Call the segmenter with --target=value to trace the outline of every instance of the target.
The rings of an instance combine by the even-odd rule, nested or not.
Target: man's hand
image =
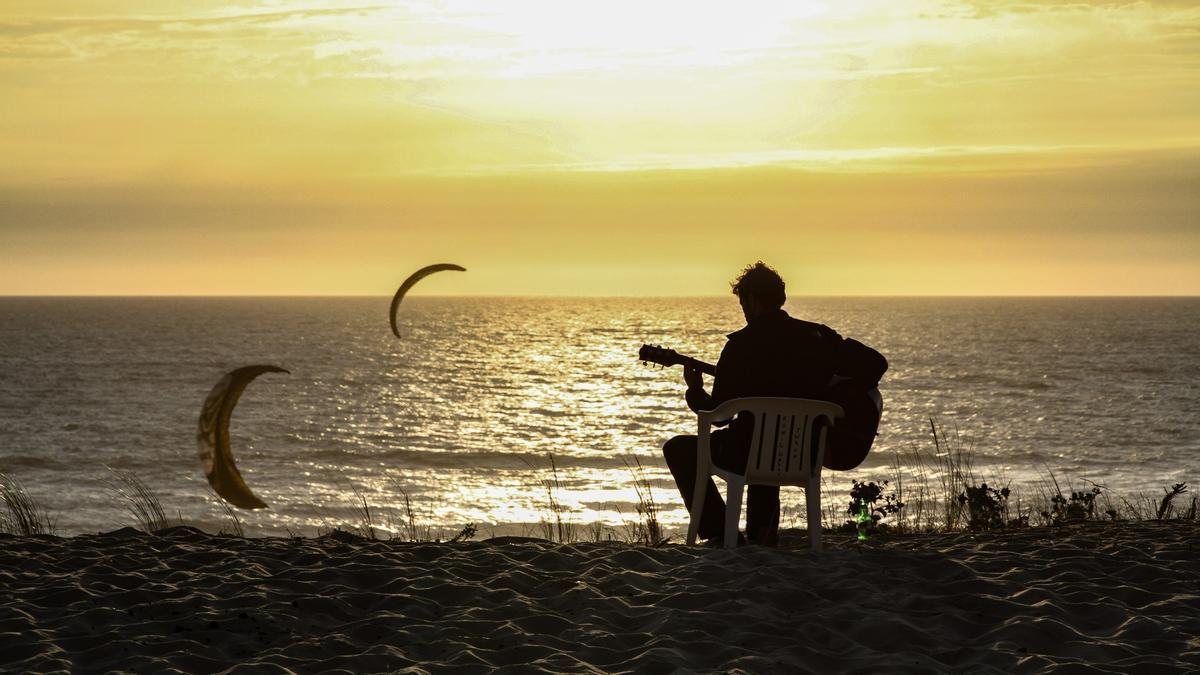
[[[684,380],[688,387],[688,389],[703,389],[703,379],[701,371],[698,369],[684,364],[683,369],[683,374]]]

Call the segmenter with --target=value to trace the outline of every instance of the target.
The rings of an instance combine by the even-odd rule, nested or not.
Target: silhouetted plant
[[[863,529],[873,529],[879,526],[881,520],[890,514],[899,513],[905,506],[896,495],[885,493],[890,481],[872,482],[866,483],[855,480],[850,493],[850,500],[847,512],[853,518],[845,522],[844,527],[859,530],[862,539]]]
[[[959,503],[965,505],[968,515],[967,528],[975,531],[997,529],[1009,525],[1022,526],[1028,524],[1028,516],[1020,516],[1011,522],[1008,521],[1008,509],[1007,502],[1011,492],[1008,486],[997,489],[984,483],[977,486],[966,486],[965,490],[958,496]]]
[[[1048,519],[1050,523],[1056,525],[1093,519],[1095,514],[1096,498],[1102,491],[1100,486],[1093,485],[1092,490],[1082,491],[1072,491],[1069,498],[1065,497],[1060,493],[1051,496],[1051,508],[1049,512],[1043,511],[1043,517]]]
[[[461,541],[467,541],[473,538],[476,534],[477,530],[474,524],[466,524],[453,538],[449,539],[447,543],[457,543]]]
[[[1157,510],[1156,517],[1157,520],[1163,520],[1169,517],[1172,509],[1172,503],[1175,497],[1186,492],[1186,483],[1177,483],[1164,495]],[[1193,520],[1194,518],[1194,503],[1193,505]]]

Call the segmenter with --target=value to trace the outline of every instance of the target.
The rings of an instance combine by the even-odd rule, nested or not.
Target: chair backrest
[[[834,425],[834,420],[844,414],[841,407],[830,402],[810,399],[767,397],[748,397],[727,401],[711,413],[711,419],[727,419],[743,411],[754,416],[754,425],[745,474],[747,484],[802,485],[810,478],[819,476],[824,458],[826,431]]]

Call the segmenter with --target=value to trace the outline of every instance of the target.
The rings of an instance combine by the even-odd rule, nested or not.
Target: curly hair
[[[731,282],[732,292],[740,297],[751,296],[765,304],[776,307],[781,307],[786,300],[785,283],[778,273],[760,260],[753,264],[748,266]]]

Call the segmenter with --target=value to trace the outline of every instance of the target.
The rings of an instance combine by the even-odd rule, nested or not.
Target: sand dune
[[[995,535],[937,535],[873,540],[865,545],[827,534],[827,551],[811,555],[795,532],[780,550],[750,547],[732,551],[679,547],[640,549],[608,544],[561,545],[509,538],[449,545],[365,541],[342,534],[314,539],[238,539],[178,527],[153,536],[127,529],[94,536],[21,538],[0,536],[0,671],[282,672],[522,672],[537,671],[602,672],[742,671],[749,672],[1059,672],[1196,672],[1200,667],[1200,555],[1196,525],[1147,523],[1029,530]]]

